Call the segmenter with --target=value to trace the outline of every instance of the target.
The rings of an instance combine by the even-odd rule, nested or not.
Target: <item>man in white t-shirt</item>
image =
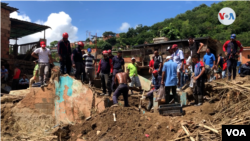
[[[192,71],[192,67],[191,63],[192,65],[192,60],[190,54],[190,52],[189,52],[185,54],[186,62],[186,64],[191,71]]]
[[[40,44],[41,48],[38,48],[31,54],[33,57],[38,59],[39,67],[39,80],[41,84],[41,87],[49,85],[47,84],[49,81],[49,72],[50,62],[52,65],[52,60],[51,53],[49,48],[46,48],[46,45],[44,41],[41,41]],[[45,81],[44,78],[44,74],[45,76]]]
[[[173,44],[172,47],[174,53],[172,55],[173,62],[177,63],[178,66],[177,67],[178,85],[177,91],[178,89],[178,92],[181,88],[181,80],[180,76],[181,78],[183,71],[184,67],[183,69],[184,63],[184,56],[182,50],[180,50],[179,51],[178,46],[177,44]]]

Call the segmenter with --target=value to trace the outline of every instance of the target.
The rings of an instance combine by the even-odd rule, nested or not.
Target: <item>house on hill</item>
[[[162,40],[164,41],[159,41],[158,39],[156,43],[147,44],[143,44],[135,46],[132,47],[135,49],[144,49],[145,58],[143,60],[145,65],[149,64],[150,58],[152,58],[154,50],[157,49],[159,52],[163,57],[164,58],[166,58],[167,55],[169,55],[167,51],[166,50],[168,46],[172,46],[173,44],[177,44],[179,49],[181,49],[184,53],[188,53],[189,51],[189,46],[188,39],[172,40],[166,41],[166,39]],[[203,43],[204,45],[204,46],[200,52],[202,59],[206,52],[206,49],[209,48],[212,50],[210,51],[216,55],[220,54],[218,53],[223,53],[222,47],[223,45],[215,40],[209,37],[203,37],[199,38],[195,38],[195,40]]]

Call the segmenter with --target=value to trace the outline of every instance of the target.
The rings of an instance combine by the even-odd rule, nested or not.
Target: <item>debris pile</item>
[[[76,125],[72,125],[69,127],[70,133],[69,132],[70,139],[66,136],[60,138],[64,139],[73,140],[81,139],[86,140],[126,140],[142,140],[140,141],[149,140],[156,140],[169,138],[174,135],[174,132],[171,132],[169,128],[174,131],[175,126],[170,124],[168,119],[163,120],[163,117],[158,116],[154,114],[141,114],[139,111],[132,107],[126,108],[128,107],[112,107],[107,109],[98,115],[95,116],[81,124]],[[55,135],[59,133],[57,132],[55,132]]]
[[[211,104],[215,103],[214,108],[214,114],[209,121],[203,120],[199,122],[194,122],[190,120],[181,122],[180,125],[182,127],[174,140],[181,140],[187,138],[193,141],[196,140],[222,140],[222,132],[221,134],[222,125],[250,125],[250,114],[249,110],[250,106],[250,86],[248,81],[230,82],[223,80],[217,80],[206,84],[207,88],[211,90],[211,98],[207,101]]]
[[[129,103],[131,107],[123,107],[123,96],[119,97],[119,107],[106,107],[106,109],[100,113],[96,112],[92,113],[90,117],[81,118],[81,122],[68,123],[66,124],[61,123],[59,124],[54,121],[53,117],[45,113],[42,114],[37,111],[28,110],[26,107],[19,106],[26,101],[30,101],[22,95],[4,95],[1,99],[1,135],[4,140],[50,140],[48,141],[57,140],[65,141],[70,140],[88,141],[103,140],[111,141],[122,140],[136,140],[140,141],[155,140],[165,141],[166,140],[202,140],[206,141],[215,140],[222,140],[222,135],[221,131],[222,125],[250,125],[250,114],[249,110],[250,106],[250,81],[239,78],[239,82],[228,82],[225,80],[218,80],[207,83],[205,90],[206,94],[205,103],[201,106],[192,106],[188,105],[183,108],[185,115],[181,116],[162,116],[157,113],[151,113],[146,111],[139,111],[140,100],[139,95],[133,95],[129,96]],[[188,87],[188,93],[189,103],[192,102],[192,93]],[[39,96],[45,96],[48,90],[43,92],[39,90]],[[99,99],[99,101],[106,100],[97,94],[95,100]],[[98,93],[96,88],[92,88],[93,93]],[[146,103],[143,103],[141,110],[144,110]],[[97,100],[94,105],[99,104]],[[110,101],[112,104],[112,100],[109,96]],[[38,94],[32,94],[33,97]],[[21,116],[20,111],[23,111]]]

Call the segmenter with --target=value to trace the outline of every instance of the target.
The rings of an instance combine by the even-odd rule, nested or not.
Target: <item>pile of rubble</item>
[[[222,125],[250,125],[250,89],[249,80],[238,78],[237,82],[228,82],[225,80],[217,80],[206,84],[206,102],[201,106],[196,107],[188,105],[183,108],[185,115],[181,116],[162,116],[157,113],[152,113],[145,111],[138,111],[138,107],[140,103],[139,97],[134,96],[130,96],[129,100],[131,107],[122,107],[123,103],[123,98],[119,97],[119,107],[107,107],[100,112],[101,105],[99,107],[101,101],[104,106],[106,97],[102,100],[96,89],[92,89],[94,100],[89,107],[92,107],[91,112],[91,118],[86,116],[80,119],[75,117],[79,122],[58,123],[52,114],[47,114],[40,111],[28,109],[29,105],[20,109],[25,104],[29,104],[34,105],[27,96],[33,97],[37,101],[40,97],[44,100],[38,102],[44,102],[45,95],[56,98],[56,94],[51,95],[58,90],[45,90],[36,90],[40,94],[32,93],[28,95],[4,95],[1,99],[1,131],[2,139],[7,140],[43,140],[58,140],[62,141],[71,140],[85,141],[100,140],[106,141],[121,140],[136,140],[140,141],[155,140],[197,140],[221,140],[222,135],[221,131]],[[64,100],[71,100],[78,97],[66,97],[66,88],[63,96]],[[188,92],[189,103],[192,101],[190,89]],[[59,119],[67,118],[67,115],[63,116],[58,116]],[[77,116],[78,110],[71,111]],[[56,75],[52,80],[59,81]],[[72,88],[72,93],[79,93]],[[53,105],[53,100],[49,103],[45,103]],[[66,109],[66,112],[71,112],[70,109]],[[78,84],[76,81],[72,83]],[[82,90],[87,86],[83,86]],[[72,117],[68,116],[69,120]],[[65,101],[65,104],[69,102]],[[70,101],[74,103],[75,101]]]

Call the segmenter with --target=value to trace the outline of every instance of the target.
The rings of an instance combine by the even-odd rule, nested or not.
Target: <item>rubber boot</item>
[[[194,106],[201,106],[203,103],[203,95],[198,95],[198,104]]]
[[[192,105],[198,104],[198,95],[193,95],[195,100],[195,102],[193,103],[190,104]]]
[[[149,102],[147,106],[147,110],[150,111],[153,106],[153,98],[151,98],[150,97]]]

